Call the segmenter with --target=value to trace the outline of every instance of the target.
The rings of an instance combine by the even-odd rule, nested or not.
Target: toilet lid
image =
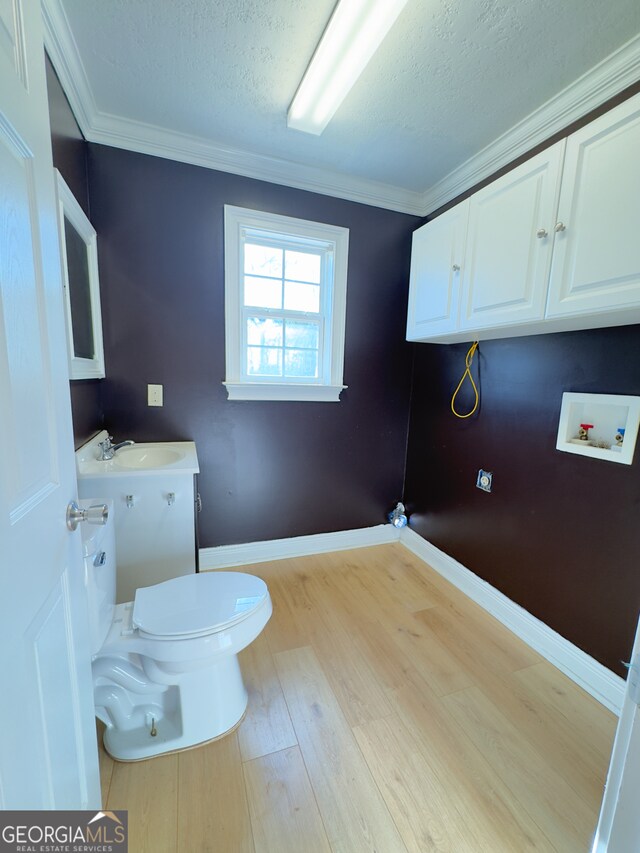
[[[137,590],[133,610],[133,625],[145,633],[159,637],[195,636],[210,633],[228,628],[246,618],[264,602],[268,595],[267,585],[261,579],[251,575],[235,572],[207,572],[174,578],[156,585]]]

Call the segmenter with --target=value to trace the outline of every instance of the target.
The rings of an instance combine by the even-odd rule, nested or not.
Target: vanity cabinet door
[[[479,330],[540,321],[544,318],[552,251],[564,147],[564,140],[527,161],[473,195],[470,201],[466,256],[462,274],[461,330]]]
[[[433,338],[457,330],[459,312],[460,274],[462,267],[469,203],[467,199],[413,233],[407,330],[407,339],[416,341]]]
[[[640,95],[637,95],[570,136],[567,143],[563,182],[558,212],[547,316],[554,317],[606,312],[640,306],[640,241],[638,234],[640,223]]]

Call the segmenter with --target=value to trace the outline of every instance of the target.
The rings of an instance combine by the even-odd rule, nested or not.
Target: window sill
[[[340,392],[348,386],[342,385],[327,385],[309,384],[269,383],[224,382],[228,395],[228,400],[240,400],[295,401],[340,402]]]

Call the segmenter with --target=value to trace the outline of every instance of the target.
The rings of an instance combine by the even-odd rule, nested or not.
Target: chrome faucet
[[[107,461],[112,460],[117,450],[124,446],[133,445],[135,442],[131,440],[124,441],[113,445],[112,442],[113,436],[107,435],[106,439],[100,442],[99,441],[100,454],[98,457],[98,461]]]

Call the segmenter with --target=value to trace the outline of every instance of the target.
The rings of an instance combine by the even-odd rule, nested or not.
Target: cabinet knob
[[[536,233],[537,238],[541,239],[547,236],[548,236],[548,232],[543,228],[539,228]]]
[[[554,229],[557,234],[566,230],[566,227],[562,221],[558,221],[560,222],[557,222]]]
[[[460,271],[460,265],[457,264],[453,264],[452,269],[455,273],[456,272]]]

